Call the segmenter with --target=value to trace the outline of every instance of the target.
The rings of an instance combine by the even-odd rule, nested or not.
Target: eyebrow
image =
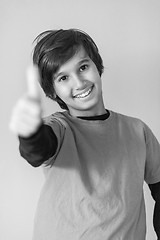
[[[85,58],[81,60],[76,64],[78,65],[82,65],[83,63],[87,63],[91,60],[89,58]],[[55,75],[55,79],[59,77],[60,76],[61,76],[65,75],[65,72],[60,72],[56,74]]]
[[[89,58],[85,58],[81,60],[78,62],[78,65],[80,65],[84,63],[89,62],[91,60]]]

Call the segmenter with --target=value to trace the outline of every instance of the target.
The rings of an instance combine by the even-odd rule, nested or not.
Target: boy
[[[11,122],[11,129],[19,135],[20,147],[20,153],[32,166],[37,167],[43,164],[46,181],[40,196],[36,214],[33,238],[35,240],[92,240],[145,240],[146,226],[143,186],[144,180],[149,184],[153,197],[156,202],[154,216],[154,225],[158,238],[160,238],[160,146],[150,129],[142,121],[105,109],[102,93],[101,76],[103,72],[103,63],[97,47],[91,37],[79,30],[74,29],[62,30],[55,31],[46,31],[38,36],[33,55],[33,62],[37,67],[32,68],[28,76],[28,93],[19,101],[14,110]],[[52,114],[42,120],[40,98],[36,84],[38,79],[46,95],[57,102],[65,111]]]

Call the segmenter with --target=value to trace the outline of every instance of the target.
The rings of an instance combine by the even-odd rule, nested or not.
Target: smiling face
[[[99,115],[105,113],[105,110],[103,102],[102,93],[101,77],[100,76],[96,66],[92,60],[88,56],[83,48],[80,48],[79,50],[72,58],[62,65],[54,76],[54,86],[55,92],[58,96],[60,98],[65,102],[68,107],[70,114],[74,116],[92,116]]]

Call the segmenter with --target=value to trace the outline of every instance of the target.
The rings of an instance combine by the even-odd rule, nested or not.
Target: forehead
[[[64,63],[61,65],[56,74],[56,75],[68,69],[68,68],[75,67],[75,66],[80,64],[86,61],[89,61],[90,59],[83,47],[81,47],[76,51],[75,55],[68,60]]]
[[[74,58],[78,59],[76,60],[80,59],[80,60],[88,57],[88,56],[84,48],[83,47],[79,47],[81,48],[78,48],[75,54],[70,60]]]

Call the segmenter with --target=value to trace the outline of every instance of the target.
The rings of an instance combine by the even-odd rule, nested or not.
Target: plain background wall
[[[19,156],[17,138],[9,131],[8,126],[12,109],[15,103],[24,92],[26,88],[25,75],[26,68],[30,62],[32,47],[32,40],[41,32],[48,29],[67,28],[79,28],[89,33],[93,38],[99,47],[100,52],[104,60],[105,70],[103,77],[104,96],[106,107],[115,111],[140,118],[148,124],[156,136],[160,141],[160,130],[159,126],[160,120],[160,43],[160,0],[80,0],[82,1],[70,0],[0,0],[0,7],[0,87],[0,150],[1,154],[0,161],[0,240],[31,240],[34,215],[40,191],[44,181],[43,173],[41,168],[34,169],[23,159]],[[147,240],[155,240],[156,238],[152,225],[152,220],[153,202],[146,184],[144,184],[144,188],[146,200],[147,218],[148,231],[147,234]],[[44,116],[61,109],[56,104],[45,98],[42,92],[44,111]]]

